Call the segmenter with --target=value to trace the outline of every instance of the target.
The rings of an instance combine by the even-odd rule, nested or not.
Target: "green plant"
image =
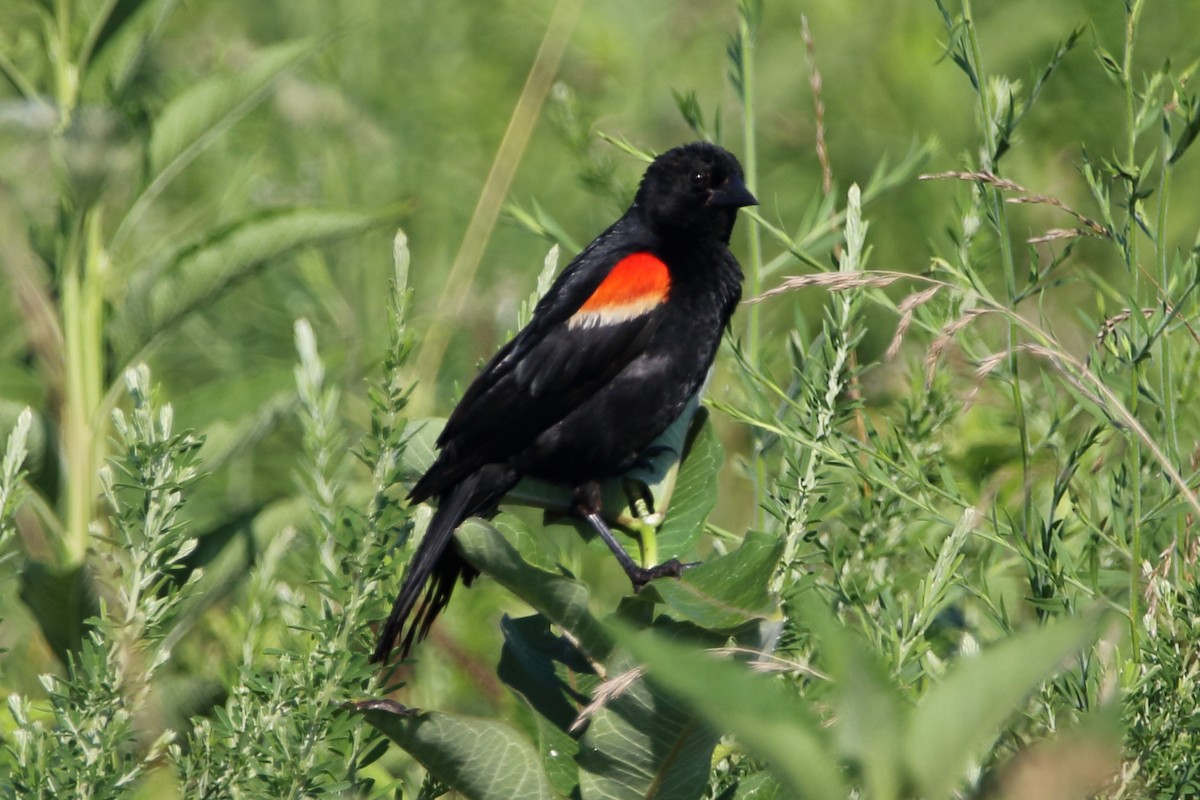
[[[199,573],[178,581],[185,559],[197,544],[178,519],[186,491],[198,474],[196,455],[200,442],[189,433],[174,433],[171,406],[156,407],[151,403],[149,371],[143,366],[128,371],[126,381],[132,402],[131,415],[113,411],[120,455],[99,476],[113,514],[110,537],[99,545],[103,552],[103,600],[80,650],[69,655],[65,677],[44,676],[42,680],[49,699],[49,719],[42,720],[28,699],[15,694],[9,696],[9,710],[17,726],[10,744],[11,770],[3,779],[4,791],[11,796],[55,797],[67,791],[105,798],[136,785],[162,756],[174,733],[166,731],[145,742],[144,717],[150,710],[152,685],[170,659],[173,627],[188,597],[194,593]]]
[[[959,790],[1005,795],[1036,769],[1035,741],[1057,731],[1072,768],[1060,781],[1060,792],[1126,791],[1116,777],[1113,683],[1122,677],[1143,694],[1164,677],[1136,667],[1143,653],[1142,576],[1147,537],[1171,552],[1196,509],[1193,469],[1172,448],[1182,416],[1161,394],[1189,394],[1194,372],[1174,353],[1171,337],[1186,336],[1196,272],[1194,249],[1159,275],[1155,304],[1145,305],[1137,239],[1148,238],[1160,264],[1169,250],[1165,220],[1143,221],[1144,173],[1159,169],[1158,192],[1169,193],[1169,172],[1191,142],[1193,106],[1182,75],[1160,71],[1135,90],[1130,66],[1140,6],[1128,7],[1123,67],[1096,50],[1124,93],[1128,114],[1127,156],[1099,167],[1084,152],[1079,176],[1098,208],[1095,220],[1058,199],[1027,190],[999,170],[1020,148],[1017,132],[1084,36],[1072,29],[1025,91],[1018,81],[986,74],[978,26],[969,3],[956,12],[939,5],[947,30],[946,56],[966,74],[977,101],[980,146],[965,168],[925,177],[963,181],[970,187],[946,253],[933,255],[922,274],[868,270],[862,193],[852,187],[845,209],[836,213],[830,195],[793,235],[757,216],[754,221],[782,250],[774,261],[750,247],[750,275],[767,275],[792,260],[810,266],[813,231],[844,235],[836,251],[837,271],[788,279],[754,301],[777,304],[783,292],[821,287],[833,294],[816,336],[797,313],[782,367],[761,351],[758,311],[749,315],[750,334],[732,345],[740,391],[715,403],[719,410],[756,431],[747,469],[766,515],[758,524],[779,538],[781,562],[769,583],[782,597],[785,620],[779,639],[759,635],[762,662],[783,665],[785,687],[747,677],[739,667],[700,661],[695,644],[745,646],[692,618],[691,647],[655,643],[659,637],[612,633],[599,652],[650,670],[643,685],[621,669],[624,690],[664,691],[705,724],[736,737],[714,759],[711,796],[845,796],[847,780],[873,797],[948,796]],[[609,668],[571,616],[532,588],[550,578],[528,576],[481,550],[477,532],[460,536],[465,553],[536,608],[538,631],[555,625],[565,636],[545,649],[588,656],[593,671]],[[915,368],[900,402],[864,398],[862,383],[883,368],[862,359],[870,305],[891,309],[898,321],[888,358],[911,354]],[[439,737],[372,705],[371,718],[440,777],[471,796],[489,796],[482,783],[456,784],[451,759],[429,747]],[[1065,343],[1080,323],[1060,319],[1061,289],[1073,283],[1132,309],[1081,323],[1097,335],[1097,351],[1082,355]],[[753,113],[753,36],[760,7],[743,4],[733,57],[735,82],[747,117]],[[619,617],[681,637],[673,588],[625,607]],[[673,763],[657,762],[619,790],[632,797],[697,791],[672,775]],[[1083,237],[1114,245],[1128,280],[1074,262]],[[1077,226],[1018,237],[1012,217],[1014,204],[1065,216]],[[1080,612],[1095,606],[1115,608],[1128,620],[1129,634],[1094,644],[1101,629]],[[584,769],[584,751],[553,748],[574,755],[573,781],[538,790],[603,794]],[[1154,118],[1168,133],[1138,168],[1130,155]],[[693,94],[679,94],[683,117],[702,135],[710,132]],[[840,623],[862,630],[870,646],[859,644],[834,621],[811,622],[824,614],[814,593],[831,603]],[[561,226],[541,211],[521,218],[552,239]],[[523,758],[531,766],[551,716],[544,710]],[[829,660],[832,684],[811,678],[802,665]],[[996,638],[981,660],[954,667],[953,661]],[[998,418],[986,434],[976,431],[982,409]],[[900,300],[884,292],[910,282],[916,287]],[[584,704],[554,703],[562,720]],[[589,687],[557,666],[562,684]],[[907,174],[926,152],[918,151],[898,172]],[[830,734],[817,725],[818,716],[837,720]],[[1050,627],[1018,636],[1029,621]],[[547,557],[517,549],[532,565]],[[555,775],[542,743],[542,770]],[[815,718],[803,701],[824,704]]]
[[[84,617],[95,609],[86,564],[91,527],[97,520],[98,474],[107,456],[108,419],[119,392],[119,376],[181,330],[192,316],[211,307],[265,267],[301,249],[361,233],[380,223],[385,215],[297,206],[256,207],[250,203],[226,204],[219,215],[201,214],[166,199],[169,188],[196,165],[226,132],[260,104],[278,77],[319,50],[312,41],[290,42],[263,49],[242,70],[216,72],[163,99],[146,82],[150,61],[176,3],[168,2],[24,4],[22,11],[39,22],[36,49],[21,39],[0,39],[0,72],[16,90],[18,103],[28,120],[17,141],[27,156],[45,160],[43,179],[53,196],[2,190],[6,264],[25,331],[22,352],[42,384],[38,393],[53,400],[36,408],[35,428],[54,433],[37,455],[43,466],[26,524],[23,596],[61,660],[82,642]],[[208,454],[212,461],[225,461],[256,440],[223,443],[226,451]],[[246,418],[261,425],[261,410]],[[73,599],[62,604],[48,598],[60,595]],[[193,207],[206,204],[192,196]]]

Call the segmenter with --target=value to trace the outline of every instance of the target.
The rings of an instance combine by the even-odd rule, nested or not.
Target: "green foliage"
[[[540,768],[537,754],[531,745],[509,726],[493,721],[466,718],[438,712],[413,714],[392,700],[359,704],[366,718],[428,766],[432,774],[444,777],[445,785],[469,797],[490,798],[529,798],[533,800],[550,800],[554,797],[548,780]]]
[[[641,669],[623,651],[615,650],[608,626],[590,612],[588,588],[576,579],[534,566],[519,553],[515,539],[529,537],[517,521],[509,517],[501,527],[473,521],[460,528],[457,541],[467,559],[539,611],[538,615],[505,620],[499,676],[521,700],[526,711],[525,736],[490,721],[422,714],[377,700],[358,704],[368,719],[425,765],[441,782],[471,797],[511,797],[512,783],[487,783],[474,771],[482,765],[494,764],[498,745],[520,754],[520,768],[503,771],[538,788],[536,796],[631,797],[697,797],[704,789],[716,735],[700,718],[672,702],[656,685],[640,680]],[[748,586],[765,586],[778,558],[778,548],[750,538],[738,550],[684,576],[673,591],[652,599],[652,589],[621,607],[620,618],[650,622],[656,599],[663,605],[651,627],[701,643],[717,644],[731,634],[749,646],[759,641],[768,611],[763,591],[748,597]],[[698,623],[711,623],[723,633],[706,632]]]
[[[15,424],[9,433],[0,463],[0,543],[12,535],[15,530],[13,519],[16,510],[21,504],[25,473],[23,469],[28,452],[27,443],[33,416],[31,410],[25,408],[19,415]]]
[[[104,583],[110,591],[80,648],[67,654],[65,677],[43,676],[52,718],[43,722],[34,715],[30,700],[12,693],[8,708],[15,723],[11,773],[4,777],[3,789],[11,796],[53,797],[85,787],[96,796],[107,797],[133,786],[161,758],[174,733],[168,730],[139,747],[138,717],[146,711],[153,680],[161,673],[171,655],[171,632],[182,602],[195,587],[195,580],[174,581],[195,542],[179,519],[187,487],[198,475],[196,456],[200,443],[191,433],[174,434],[171,406],[156,407],[151,403],[149,373],[144,365],[127,372],[126,381],[133,404],[129,418],[118,409],[113,415],[121,454],[101,474],[101,482],[112,510],[110,538],[105,542]]]
[[[1020,702],[1069,656],[1093,642],[1099,630],[1095,619],[1070,620],[1017,637],[965,663],[911,710],[905,706],[898,687],[890,686],[874,654],[830,619],[826,610],[811,605],[821,647],[828,653],[829,677],[837,688],[834,730],[825,729],[807,706],[785,690],[779,682],[750,674],[742,667],[728,662],[698,658],[694,650],[641,635],[625,640],[653,678],[700,710],[705,717],[736,736],[752,752],[762,756],[795,796],[836,799],[848,795],[835,753],[858,768],[871,797],[950,797],[971,757]]]
[[[24,797],[541,797],[742,800],[794,797],[1180,797],[1195,793],[1197,444],[1199,211],[1187,189],[1197,182],[1196,9],[1155,3],[879,4],[833,2],[609,3],[565,3],[415,4],[399,14],[366,0],[183,4],[172,0],[0,3],[0,283],[9,302],[0,307],[0,645],[0,795]],[[605,512],[631,533],[647,563],[672,557],[701,564],[634,596],[604,550],[564,522],[565,489],[526,482],[495,519],[464,524],[456,542],[484,577],[456,600],[412,662],[382,673],[365,659],[429,509],[408,507],[404,489],[433,457],[438,423],[481,358],[527,318],[560,266],[626,205],[651,153],[698,135],[739,152],[762,206],[745,212],[735,241],[747,291],[702,407],[692,407],[636,470],[607,486]]]

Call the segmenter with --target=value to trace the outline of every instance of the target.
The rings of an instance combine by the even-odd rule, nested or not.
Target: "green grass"
[[[1195,794],[1197,418],[1200,209],[1188,190],[1197,182],[1196,10],[1163,3],[866,4],[769,2],[416,4],[403,13],[371,0],[253,4],[15,0],[0,7],[0,326],[0,687],[0,795],[23,797],[574,797],[1177,797]],[[526,315],[551,274],[622,209],[650,153],[700,135],[738,151],[762,205],[743,215],[734,245],[747,273],[746,293],[700,413],[675,432],[691,444],[676,473],[650,488],[663,513],[657,554],[705,564],[634,598],[604,549],[518,505],[461,529],[457,543],[485,577],[457,598],[413,662],[383,673],[365,661],[428,509],[407,507],[403,488],[428,461],[436,428],[476,366]]]

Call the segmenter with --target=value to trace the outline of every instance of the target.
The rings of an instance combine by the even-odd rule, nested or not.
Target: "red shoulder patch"
[[[647,312],[666,300],[670,289],[670,271],[662,260],[648,252],[636,252],[620,260],[580,308],[568,321],[570,327],[605,325],[628,320]]]

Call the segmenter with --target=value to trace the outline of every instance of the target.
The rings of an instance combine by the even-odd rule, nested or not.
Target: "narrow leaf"
[[[35,619],[44,638],[61,662],[67,664],[67,653],[79,651],[89,625],[87,621],[99,614],[99,602],[86,569],[81,566],[66,570],[61,570],[30,560],[25,566],[20,577],[20,597]]]
[[[239,281],[248,277],[271,261],[303,247],[318,245],[356,234],[386,220],[383,215],[357,212],[310,209],[290,209],[271,212],[241,221],[221,230],[177,255],[164,271],[144,271],[132,282],[123,312],[114,321],[114,335],[122,353],[132,355],[156,336],[170,329],[189,314],[214,302]]]
[[[91,46],[90,58],[95,61],[106,47],[144,5],[145,0],[115,0],[102,20],[98,19],[92,23],[100,26],[88,32]]]
[[[163,110],[154,127],[150,143],[150,164],[153,176],[171,167],[174,172],[197,155],[214,132],[219,132],[248,111],[260,99],[263,91],[278,74],[312,51],[312,43],[303,40],[274,46],[263,51],[257,61],[247,69],[231,74],[218,75],[194,84],[170,101]]]

